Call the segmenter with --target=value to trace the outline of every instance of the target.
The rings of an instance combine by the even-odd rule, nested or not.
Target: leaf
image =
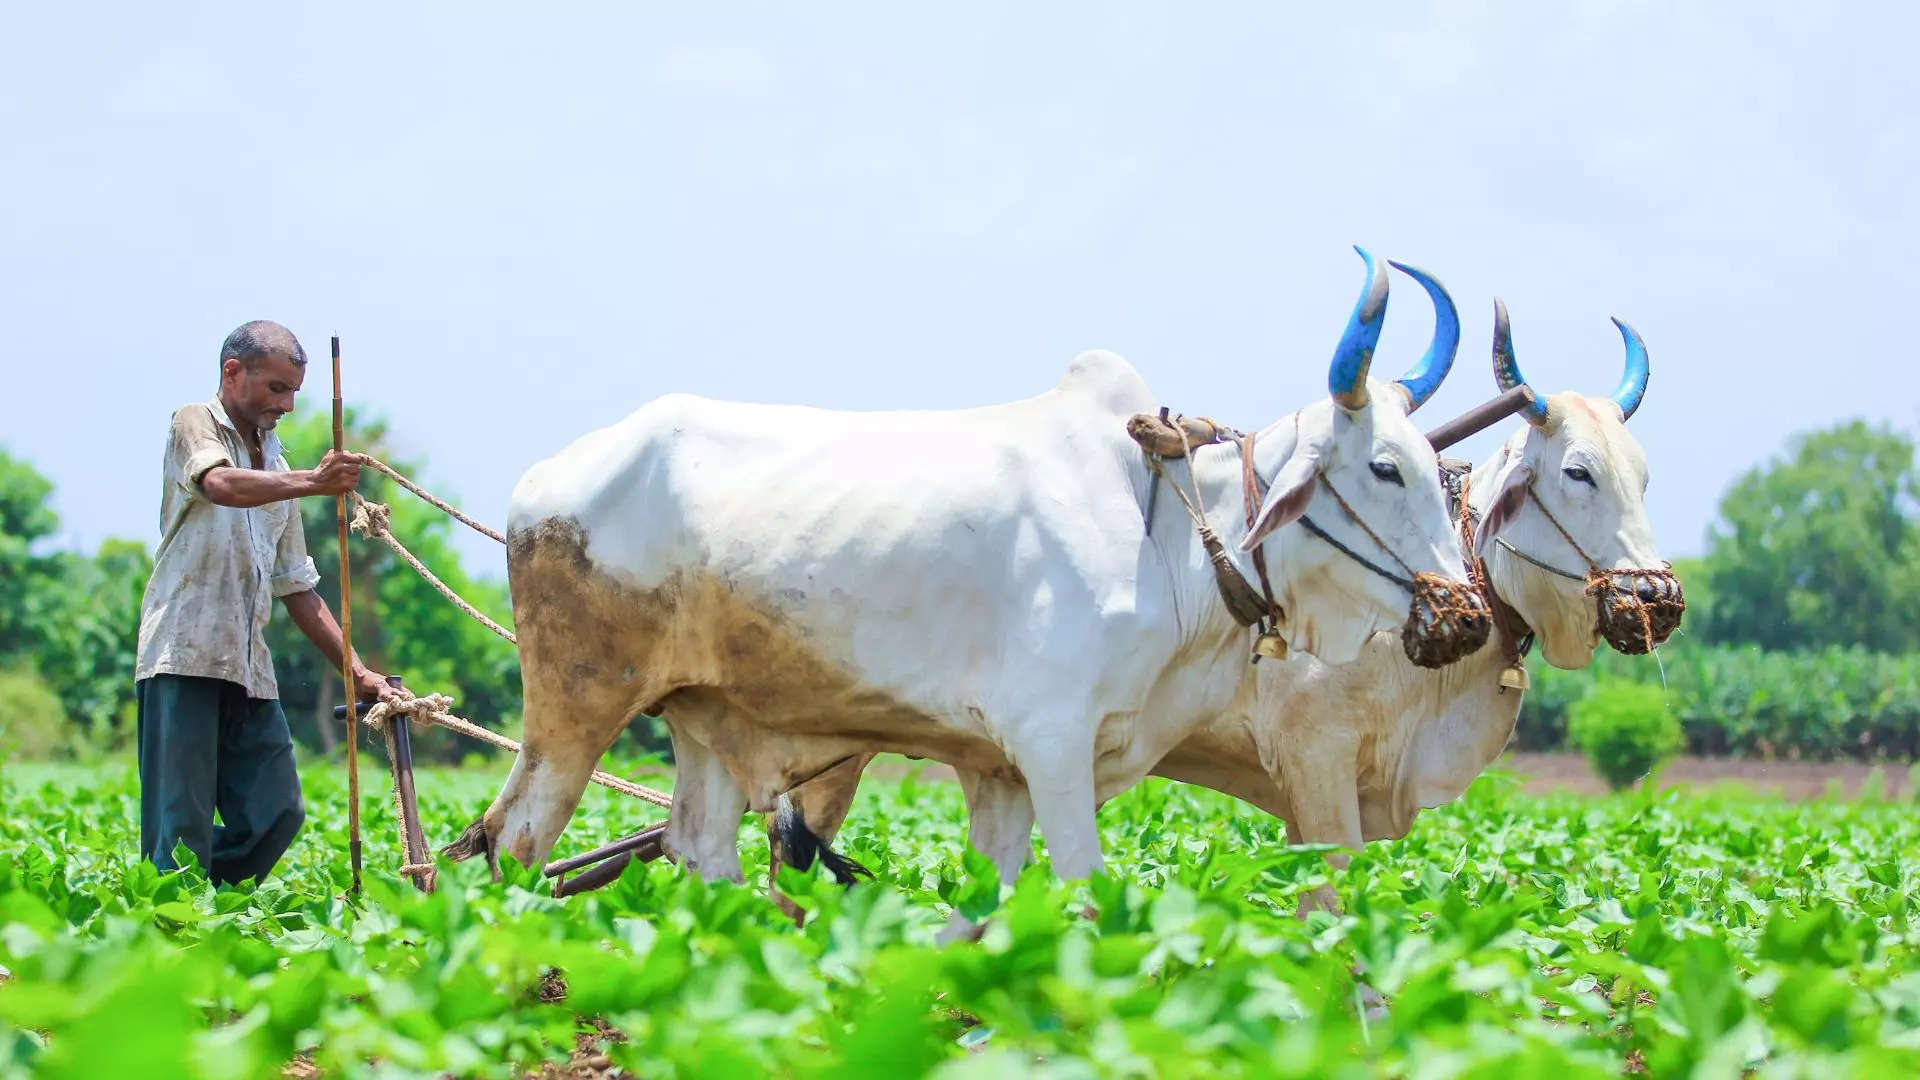
[[[963,853],[964,882],[955,893],[953,904],[962,916],[977,924],[985,922],[999,906],[1001,887],[998,871],[990,859],[970,846]]]

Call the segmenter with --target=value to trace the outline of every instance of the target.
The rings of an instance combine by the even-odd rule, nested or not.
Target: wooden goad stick
[[[351,704],[356,698],[353,676],[353,651],[351,641],[351,623],[348,497],[343,493],[337,497],[338,544],[340,569],[340,603],[342,647],[341,673],[346,700]],[[362,849],[359,816],[360,799],[357,763],[357,711],[349,708],[347,712],[347,760],[349,788],[348,813],[352,895],[361,893]],[[337,455],[344,452],[343,403],[341,385],[340,340],[336,333],[331,338],[333,384],[332,423],[333,448]]]

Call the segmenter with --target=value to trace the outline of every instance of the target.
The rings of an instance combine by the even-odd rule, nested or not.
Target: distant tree
[[[63,600],[48,613],[37,659],[38,669],[62,695],[70,718],[87,723],[106,746],[122,745],[130,735],[134,716],[134,673],[141,602],[153,562],[145,546],[137,541],[109,538],[92,557],[65,551],[56,556]]]
[[[31,656],[39,651],[50,610],[60,603],[58,558],[34,551],[37,545],[58,530],[58,518],[49,503],[53,485],[29,464],[0,449],[0,658]]]
[[[1857,420],[1795,437],[1783,457],[1748,470],[1722,498],[1717,522],[1710,528],[1705,578],[1713,599],[1702,626],[1710,639],[1780,650],[1854,644],[1884,653],[1920,650],[1920,480],[1913,439],[1895,430]]]
[[[1683,624],[1686,638],[1696,637],[1703,643],[1709,639],[1703,628],[1711,626],[1715,609],[1712,579],[1707,561],[1704,557],[1682,557],[1673,559],[1671,568],[1683,585],[1685,594],[1686,610]]]
[[[151,563],[146,547],[134,540],[109,539],[93,557],[73,551],[37,551],[60,525],[51,505],[52,484],[29,464],[0,451],[0,669],[31,669],[58,699],[67,721],[92,727],[124,727],[131,717],[138,611]]]

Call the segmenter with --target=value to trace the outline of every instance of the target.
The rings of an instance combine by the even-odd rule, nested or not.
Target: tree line
[[[1853,420],[1793,436],[1780,453],[1749,468],[1722,495],[1702,557],[1675,564],[1689,596],[1685,625],[1658,657],[1602,656],[1587,672],[1557,672],[1538,662],[1515,742],[1524,749],[1562,746],[1569,707],[1610,682],[1663,682],[1692,748],[1701,753],[1825,756],[1920,755],[1920,475],[1913,436],[1892,426]],[[133,719],[132,675],[140,600],[152,558],[141,539],[109,539],[92,552],[48,548],[58,528],[50,483],[27,462],[0,448],[0,744],[0,750],[34,756],[109,752],[130,740]],[[517,730],[521,688],[516,650],[451,606],[380,543],[351,540],[355,646],[373,667],[402,675],[411,689],[451,693],[458,713],[497,730]],[[469,573],[450,544],[454,523],[369,469],[360,491],[393,509],[393,532],[454,589],[503,625],[510,626],[510,603],[500,575]],[[333,752],[341,730],[330,720],[340,683],[284,616],[274,618],[268,632],[286,710],[299,740],[314,751]],[[322,572],[321,593],[338,610],[338,557],[333,500],[305,498],[300,505],[309,550]],[[347,442],[417,479],[431,479],[426,461],[393,455],[384,418],[349,409]],[[309,465],[331,444],[330,417],[318,413],[284,420],[278,432],[294,467]],[[421,756],[449,760],[485,748],[448,735],[419,739]],[[640,717],[632,728],[646,749],[661,749],[659,725]]]

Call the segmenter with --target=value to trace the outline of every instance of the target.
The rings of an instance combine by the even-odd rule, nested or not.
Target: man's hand
[[[338,673],[342,663],[343,643],[340,629],[331,612],[315,591],[308,589],[283,597],[282,601],[294,623],[326,659],[330,668]],[[355,657],[353,661],[353,691],[355,700],[403,701],[407,692],[388,685],[383,674],[367,668]]]
[[[405,692],[387,683],[384,675],[361,666],[355,674],[356,690],[356,701],[375,700],[397,704],[405,698]]]
[[[316,494],[327,495],[341,495],[355,489],[359,481],[361,468],[365,461],[365,455],[328,450],[315,468],[310,471],[309,480]]]

